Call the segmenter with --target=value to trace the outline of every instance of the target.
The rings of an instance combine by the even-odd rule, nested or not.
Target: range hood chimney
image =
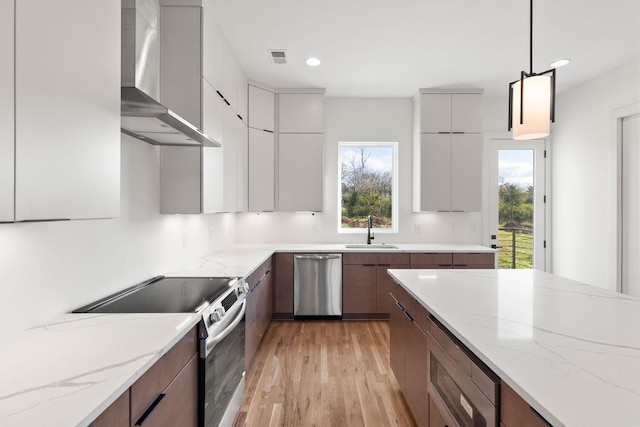
[[[121,101],[121,132],[154,145],[221,147],[220,143],[212,139],[195,126],[165,106],[161,102],[160,60],[161,52],[159,28],[160,16],[159,0],[122,0]]]

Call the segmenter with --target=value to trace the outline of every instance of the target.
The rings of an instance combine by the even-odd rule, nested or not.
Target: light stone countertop
[[[535,270],[397,270],[389,270],[389,274],[488,366],[554,426],[640,426],[640,299],[631,297]]]
[[[199,321],[198,314],[63,314],[55,319],[17,334],[5,341],[0,349],[0,426],[41,426],[45,425],[84,426],[91,422],[145,372]],[[492,249],[475,245],[397,244],[398,249],[346,249],[344,244],[311,244],[307,245],[236,245],[203,257],[170,272],[159,272],[167,276],[204,277],[247,277],[275,252],[496,252]]]
[[[65,314],[40,326],[26,330],[3,343],[0,353],[0,425],[4,427],[85,426],[91,422],[186,334],[200,320],[197,314]]]

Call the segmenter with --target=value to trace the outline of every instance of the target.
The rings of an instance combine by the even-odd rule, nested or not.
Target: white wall
[[[159,149],[123,135],[122,140],[121,217],[116,219],[58,222],[0,224],[0,338],[24,329],[158,274],[178,269],[185,263],[233,242],[235,231],[235,219],[233,215],[159,215]],[[183,237],[186,233],[186,247],[183,247]]]
[[[411,209],[412,183],[412,146],[413,116],[411,99],[346,98],[327,98],[325,102],[325,134],[324,211],[315,215],[286,213],[237,214],[237,242],[250,243],[365,242],[364,234],[341,234],[337,233],[338,215],[337,189],[338,185],[338,141],[399,141],[399,234],[377,233],[375,243],[394,243],[407,242],[481,244],[481,213],[432,213],[414,214]],[[415,232],[417,224],[421,232]]]
[[[616,148],[611,136],[611,113],[615,110],[640,101],[640,59],[557,96],[556,122],[552,130],[552,219],[553,271],[557,274],[599,286],[616,289],[611,279],[614,275],[612,257],[615,238],[610,225],[616,218],[614,199],[616,174],[615,165]]]

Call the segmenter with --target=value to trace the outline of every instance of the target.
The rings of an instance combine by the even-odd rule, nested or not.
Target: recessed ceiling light
[[[320,60],[317,58],[313,57],[306,59],[306,64],[309,66],[314,67],[320,65]]]
[[[550,64],[551,69],[552,68],[556,68],[564,66],[568,64],[571,60],[567,58],[568,59],[561,59],[557,60]]]

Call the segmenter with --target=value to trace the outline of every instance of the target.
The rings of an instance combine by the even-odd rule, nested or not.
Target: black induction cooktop
[[[73,311],[75,313],[187,313],[196,312],[214,301],[226,291],[235,278],[204,278],[182,277],[167,277],[159,276]]]

